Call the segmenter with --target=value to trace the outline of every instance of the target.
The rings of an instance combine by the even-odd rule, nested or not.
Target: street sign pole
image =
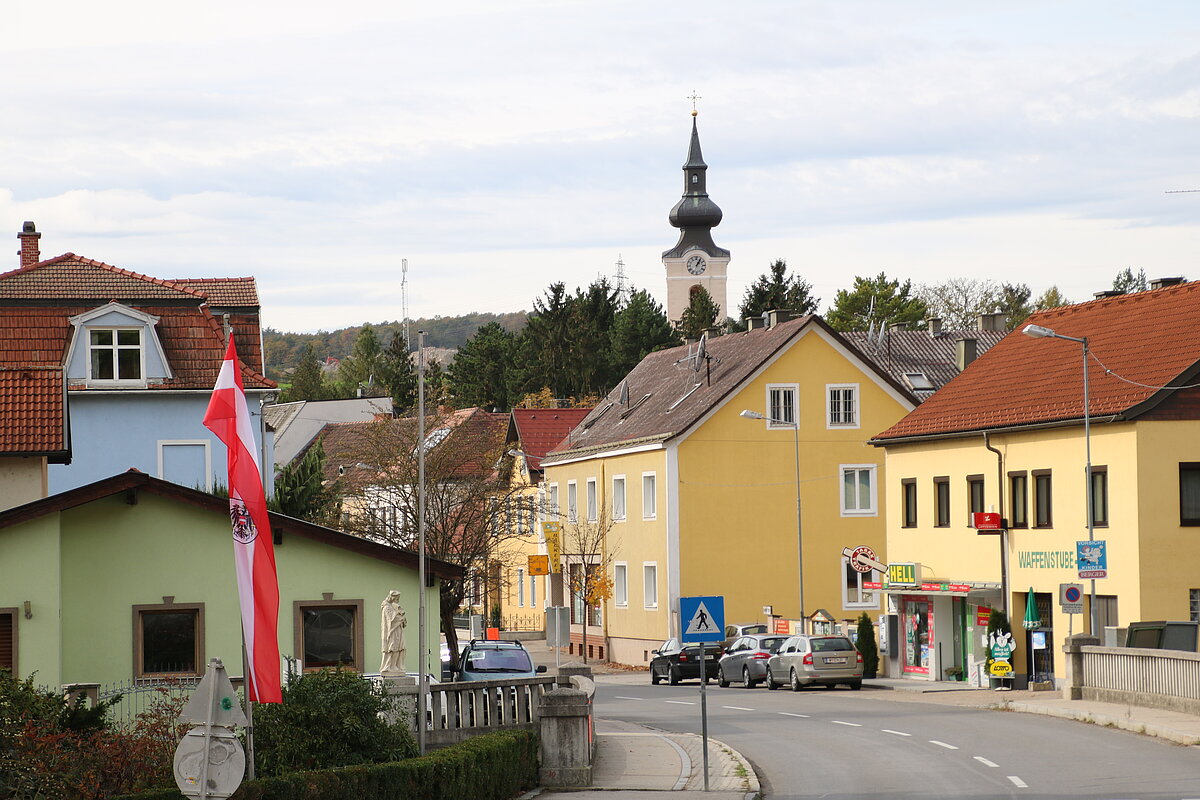
[[[706,691],[707,683],[707,654],[705,645],[724,641],[724,596],[705,596],[701,597],[679,597],[680,617],[682,621],[681,643],[699,643],[700,655],[702,754],[704,777],[704,791],[709,791],[709,769]]]
[[[706,666],[706,646],[701,643],[701,688],[700,692],[701,698],[702,726],[702,754],[704,781],[704,791],[709,792],[709,769],[707,715],[706,696],[707,677]]]

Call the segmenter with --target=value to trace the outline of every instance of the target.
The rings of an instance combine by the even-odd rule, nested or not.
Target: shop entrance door
[[[1052,615],[1052,595],[1048,593],[1035,593],[1034,597],[1039,616],[1044,625],[1028,632],[1026,638],[1026,651],[1029,655],[1029,680],[1039,682],[1054,681],[1054,651],[1053,630],[1051,625]]]

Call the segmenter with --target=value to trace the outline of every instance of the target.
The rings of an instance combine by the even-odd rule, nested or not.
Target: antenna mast
[[[403,332],[405,337],[406,347],[406,352],[411,351],[410,325],[407,281],[408,261],[405,257],[402,261],[402,302]]]

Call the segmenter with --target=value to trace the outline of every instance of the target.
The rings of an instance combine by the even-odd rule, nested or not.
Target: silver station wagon
[[[769,690],[785,685],[790,685],[794,692],[811,685],[824,685],[831,688],[841,683],[855,690],[862,689],[863,659],[851,641],[845,636],[795,635],[786,640],[767,661],[766,685]]]

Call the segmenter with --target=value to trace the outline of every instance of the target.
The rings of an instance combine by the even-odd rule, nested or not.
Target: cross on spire
[[[702,98],[696,92],[694,89],[692,95],[686,98],[687,99],[691,100],[693,107],[692,115],[695,116],[698,114],[697,107],[697,101]]]

